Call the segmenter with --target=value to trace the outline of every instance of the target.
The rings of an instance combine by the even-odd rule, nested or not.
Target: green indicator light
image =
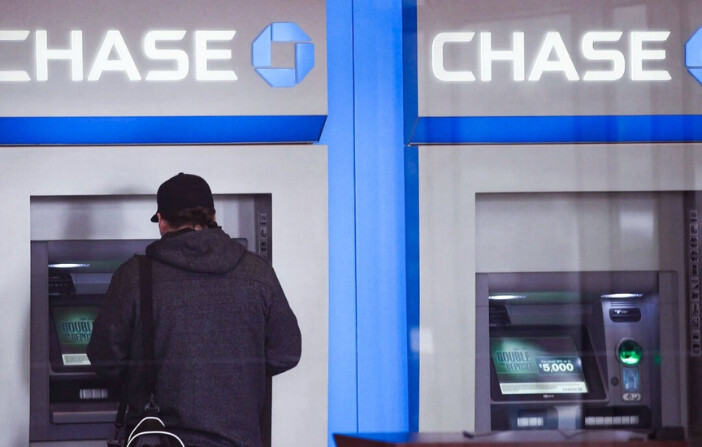
[[[643,355],[643,351],[640,345],[636,342],[632,340],[625,340],[619,345],[618,352],[618,357],[621,363],[628,366],[632,366],[637,365],[640,361]]]

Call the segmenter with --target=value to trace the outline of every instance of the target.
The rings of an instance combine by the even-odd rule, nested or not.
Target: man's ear
[[[167,221],[163,219],[161,214],[157,212],[158,221],[159,231],[161,235],[165,234],[167,232],[168,226]]]

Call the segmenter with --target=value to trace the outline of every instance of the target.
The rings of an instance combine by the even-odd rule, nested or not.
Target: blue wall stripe
[[[402,3],[383,0],[354,0],[354,56],[356,148],[356,192],[358,360],[359,432],[408,430],[407,403],[407,338],[404,233],[404,153],[402,86]]]
[[[334,445],[331,435],[335,433],[353,433],[358,431],[358,420],[356,318],[356,250],[355,199],[354,103],[353,55],[353,17],[352,2],[345,0],[327,0],[327,44],[329,99],[329,115],[320,143],[328,145],[329,205],[329,295],[329,405],[328,416],[329,446]]]
[[[407,308],[408,378],[408,414],[410,431],[419,431],[419,354],[418,350],[419,306],[419,218],[418,152],[416,147],[406,147],[404,165],[405,191],[405,225]],[[410,140],[416,120],[418,107],[417,92],[417,9],[416,0],[403,0],[403,60],[404,71],[403,75],[404,93],[403,103],[404,109],[404,137],[406,142]]]
[[[702,141],[702,115],[627,115],[625,116],[516,116],[494,117],[421,117],[417,119],[411,140],[411,144],[509,143],[579,143],[590,142],[595,143],[618,142],[661,142]]]
[[[31,145],[48,144],[52,145],[147,144],[243,143],[315,142],[319,140],[326,118],[324,114],[310,116],[180,116],[158,117],[147,116],[133,117],[0,117],[0,144],[13,145]]]
[[[407,296],[407,324],[408,362],[408,405],[409,431],[419,431],[419,368],[420,364],[419,345],[419,317],[420,313],[419,274],[419,213],[418,148],[414,146],[405,148],[405,221]]]

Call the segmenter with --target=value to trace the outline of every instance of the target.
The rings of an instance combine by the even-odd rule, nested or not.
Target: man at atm
[[[158,223],[162,238],[147,247],[146,254],[151,259],[154,319],[155,357],[157,365],[156,400],[160,406],[160,415],[169,430],[178,435],[187,446],[207,447],[224,446],[262,446],[260,419],[266,393],[266,377],[292,369],[298,363],[301,353],[301,334],[296,320],[274,271],[267,261],[248,251],[217,226],[213,198],[209,185],[199,176],[181,173],[162,183],[157,194],[157,211],[151,220]],[[130,412],[128,420],[137,420],[150,399],[145,393],[140,330],[138,261],[134,256],[115,272],[101,310],[94,323],[92,335],[87,351],[91,363],[99,373],[126,382]]]

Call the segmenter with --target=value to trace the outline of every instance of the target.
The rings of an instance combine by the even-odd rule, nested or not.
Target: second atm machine
[[[517,430],[569,430],[594,429],[654,431],[664,426],[681,426],[679,374],[677,308],[676,304],[677,276],[670,272],[556,272],[550,273],[489,273],[477,275],[478,333],[490,336],[477,338],[476,405],[476,431]]]
[[[98,312],[114,271],[134,254],[142,254],[151,240],[126,239],[94,240],[88,238],[81,240],[33,240],[31,244],[32,277],[31,298],[30,442],[47,446],[56,443],[96,440],[88,445],[102,445],[114,435],[114,424],[120,397],[120,386],[98,376],[93,370],[86,354],[86,348],[92,332],[92,324]],[[215,199],[224,229],[240,243],[260,256],[270,261],[272,253],[271,206],[270,194],[259,194]],[[271,410],[271,382],[268,378],[267,403],[261,422],[265,445],[270,445]]]

